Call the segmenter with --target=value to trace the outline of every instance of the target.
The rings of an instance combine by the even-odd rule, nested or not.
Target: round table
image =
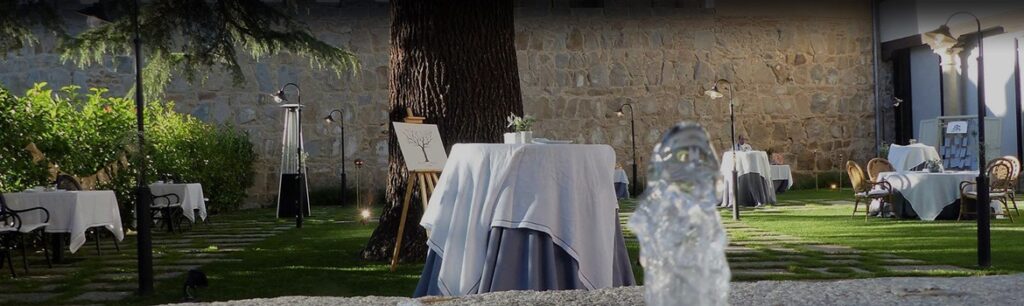
[[[928,172],[910,172],[885,172],[879,173],[879,179],[888,182],[892,185],[894,191],[899,193],[913,209],[921,220],[935,220],[946,207],[957,203],[960,194],[959,186],[962,181],[973,181],[978,175],[978,171],[963,171],[932,173]],[[999,212],[999,205],[994,205]]]
[[[739,203],[746,206],[756,206],[764,204],[772,204],[776,203],[775,189],[770,178],[771,174],[771,169],[766,152],[762,151],[728,151],[723,154],[719,170],[725,183],[720,186],[725,189],[719,191],[726,195],[722,200],[721,206],[730,207],[734,203]],[[732,181],[732,176],[734,155],[738,183]],[[734,194],[733,184],[738,184],[738,194]]]
[[[918,143],[904,146],[895,144],[891,144],[887,158],[897,172],[902,171],[920,170],[925,162],[931,160],[941,160],[937,150],[933,147]]]

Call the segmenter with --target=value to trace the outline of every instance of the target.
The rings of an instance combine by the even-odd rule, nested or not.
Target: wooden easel
[[[424,212],[428,204],[429,197],[433,192],[439,178],[440,170],[430,170],[426,171],[409,171],[407,186],[403,200],[401,217],[391,262],[390,270],[394,272],[397,266],[405,224],[407,219],[408,209],[414,188],[417,183]],[[427,118],[414,116],[411,108],[407,108],[407,117],[402,120],[406,123],[421,124]]]

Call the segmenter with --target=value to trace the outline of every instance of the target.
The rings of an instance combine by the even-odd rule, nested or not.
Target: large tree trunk
[[[512,0],[481,1],[477,0],[391,0],[390,4],[391,26],[390,80],[390,121],[400,121],[406,116],[405,107],[411,107],[416,115],[426,117],[426,123],[437,124],[447,151],[456,143],[488,143],[499,142],[506,127],[505,119],[509,113],[522,114],[522,102],[514,43],[514,21]],[[389,173],[386,194],[387,202],[379,223],[362,254],[364,258],[378,260],[388,259],[392,254],[400,218],[402,198],[407,178],[405,166],[392,125],[390,129],[389,150]],[[417,192],[410,204],[401,251],[403,261],[423,259],[427,252],[425,230],[418,225],[423,212]]]

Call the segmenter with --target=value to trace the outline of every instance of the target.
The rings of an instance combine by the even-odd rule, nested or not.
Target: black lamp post
[[[335,123],[334,114],[337,113],[339,118],[338,122],[341,129],[341,168],[341,199],[342,205],[346,199],[347,185],[347,179],[345,157],[345,137],[344,116],[342,112],[337,109],[333,109],[324,119],[328,125]]]
[[[977,27],[975,32],[978,47],[977,66],[978,64],[977,99],[978,145],[979,174],[976,179],[977,187],[976,211],[977,215],[977,247],[978,265],[983,268],[991,267],[990,217],[988,210],[990,199],[989,183],[985,171],[986,162],[985,147],[985,115],[986,111],[985,102],[984,71],[983,54],[984,56],[983,35],[979,18],[970,12],[962,11],[954,13],[948,17],[945,23],[935,30],[922,34],[922,38],[934,48],[949,48],[961,43],[951,35],[948,24],[951,19],[958,15],[968,15],[974,18]]]
[[[631,183],[632,187],[631,194],[635,197],[639,196],[639,190],[638,181],[638,161],[636,153],[635,118],[634,116],[635,112],[631,103],[625,103],[616,111],[616,115],[620,117],[624,116],[624,109],[629,106],[630,114],[631,140],[632,146],[632,181]]]
[[[730,121],[730,135],[732,143],[732,149],[733,153],[732,160],[732,189],[733,193],[732,206],[732,214],[733,220],[740,220],[740,213],[738,199],[739,192],[738,185],[737,157],[735,153],[737,151],[735,129],[735,118],[733,92],[731,84],[727,79],[719,79],[713,84],[712,88],[704,92],[704,94],[713,100],[724,97],[724,94],[721,92],[721,88],[727,88],[729,93]]]
[[[302,123],[301,118],[302,108],[297,106],[296,110],[298,114],[297,119],[297,123],[299,139],[299,144],[297,147],[298,171],[297,169],[298,175],[296,178],[301,184],[305,184],[305,169],[301,139],[302,133]],[[303,185],[299,189],[300,191],[296,201],[296,227],[301,228],[303,223],[304,213],[303,205],[308,202],[304,198],[307,196]],[[271,95],[277,103],[289,102],[284,91],[289,85],[295,88],[297,99],[297,104],[301,105],[301,91],[298,85],[294,83],[287,83],[278,91],[274,94]]]
[[[150,207],[151,193],[146,182],[146,161],[144,132],[145,104],[143,93],[142,60],[139,17],[140,13],[140,6],[139,1],[135,0],[132,7],[133,49],[135,61],[135,91],[136,113],[136,127],[138,151],[138,159],[136,163],[137,174],[135,192],[136,228],[138,267],[138,290],[137,294],[145,296],[153,293],[153,273],[151,223]],[[103,0],[77,12],[83,15],[107,22],[111,22],[115,19],[113,7],[105,6]]]

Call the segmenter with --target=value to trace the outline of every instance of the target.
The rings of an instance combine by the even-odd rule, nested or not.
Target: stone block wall
[[[604,1],[604,7],[575,8],[562,2],[517,1],[516,44],[526,113],[539,117],[534,136],[555,139],[571,139],[579,143],[607,143],[615,148],[620,162],[628,168],[631,163],[628,111],[621,119],[614,114],[622,103],[635,105],[638,155],[643,168],[663,130],[682,120],[698,121],[707,127],[717,148],[729,148],[729,102],[711,100],[701,95],[716,79],[725,78],[734,84],[738,133],[746,134],[755,148],[784,152],[796,172],[839,170],[838,154],[862,162],[874,154],[871,58],[871,19],[868,5],[862,1],[835,1],[810,10],[758,9],[747,6],[755,0],[718,1],[715,8],[705,8],[686,0],[675,6],[640,5],[625,1]],[[336,4],[313,4],[302,16],[319,38],[356,53],[362,63],[358,72],[341,74],[309,68],[307,60],[283,54],[244,64],[246,82],[234,85],[226,72],[216,70],[203,85],[176,80],[166,92],[166,99],[176,101],[177,110],[209,122],[235,124],[247,130],[259,154],[256,184],[250,191],[253,205],[272,205],[277,187],[277,169],[280,163],[281,111],[267,95],[289,81],[302,85],[306,150],[310,153],[309,177],[312,188],[340,184],[341,128],[321,120],[334,108],[345,113],[345,154],[349,183],[354,186],[357,174],[362,189],[372,190],[384,188],[387,163],[387,95],[389,23],[386,4],[369,1],[344,1],[340,7]],[[50,40],[40,45],[8,54],[0,64],[0,83],[17,93],[31,87],[32,82],[45,81],[56,87],[70,84],[110,87],[112,94],[125,94],[133,83],[131,57],[114,57],[105,66],[82,69],[60,61]],[[76,29],[86,26],[83,17],[66,13]],[[356,158],[367,161],[361,170],[351,164]],[[807,7],[796,0],[791,7]]]

